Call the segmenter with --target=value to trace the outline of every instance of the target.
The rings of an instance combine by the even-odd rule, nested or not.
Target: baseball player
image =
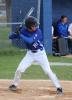
[[[34,17],[30,16],[26,18],[25,23],[25,27],[24,27],[20,30],[19,34],[17,34],[15,33],[9,36],[10,39],[19,38],[23,39],[26,45],[27,51],[26,55],[25,56],[20,63],[15,73],[14,79],[12,83],[9,87],[10,90],[12,91],[16,91],[17,89],[17,87],[19,84],[21,76],[22,73],[26,71],[27,67],[28,69],[34,61],[38,62],[38,63],[42,68],[44,71],[49,77],[52,81],[55,87],[56,87],[57,93],[58,94],[62,94],[63,92],[62,88],[59,81],[56,76],[52,71],[50,67],[48,59],[43,45],[43,36],[41,30],[36,26],[38,26],[37,19]]]

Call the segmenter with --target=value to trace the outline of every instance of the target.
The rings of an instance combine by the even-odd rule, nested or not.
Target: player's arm
[[[19,38],[19,34],[18,34],[11,32],[9,35],[9,39],[12,39]]]
[[[20,38],[24,40],[26,42],[31,44],[32,42],[33,44],[33,37],[27,37],[22,34],[20,34]]]
[[[32,44],[32,43],[37,41],[37,40],[42,38],[42,36],[40,32],[37,34],[35,34],[30,37],[25,36],[22,34],[20,34],[20,38],[21,38],[26,42],[30,44]]]

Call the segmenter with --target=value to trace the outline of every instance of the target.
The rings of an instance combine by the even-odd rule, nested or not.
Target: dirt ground
[[[19,87],[18,86],[18,90],[15,92],[10,91],[8,88],[11,82],[11,80],[0,80],[0,100],[72,100],[72,81],[61,81],[62,87],[63,85],[64,93],[62,96],[57,96],[55,87],[53,85],[51,81],[45,80],[22,80]]]
[[[69,58],[72,58],[72,55],[67,55],[63,57]]]

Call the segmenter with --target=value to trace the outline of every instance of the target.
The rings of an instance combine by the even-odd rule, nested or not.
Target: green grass
[[[56,57],[52,56],[48,56],[49,60],[49,61],[54,62],[61,62],[68,63],[72,63],[72,58],[68,58],[64,56],[62,57],[63,56],[59,57],[58,56]]]
[[[6,40],[7,39],[8,41],[8,36],[11,29],[10,27],[0,27],[0,33],[1,37],[0,38]]]
[[[12,79],[14,75],[16,69],[19,63],[25,54],[26,53],[21,52],[20,54],[16,54],[12,53],[14,54],[1,55],[0,58],[0,78],[3,79]],[[25,73],[24,72],[22,78],[27,79],[48,79],[48,76],[44,74],[44,73],[40,66],[36,65],[32,65],[31,67],[27,69]],[[59,79],[64,80],[72,80],[72,67],[68,67],[62,66],[59,67],[55,66],[51,66],[51,67],[54,73],[55,72],[56,73]],[[49,56],[49,61],[51,61],[51,62],[63,60],[62,62],[70,62],[71,58],[65,58],[64,60],[64,57],[57,57]]]

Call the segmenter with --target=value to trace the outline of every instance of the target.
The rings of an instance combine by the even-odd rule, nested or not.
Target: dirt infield
[[[72,55],[67,55],[63,57],[72,58]]]
[[[52,83],[50,82],[52,81],[44,80],[23,80],[21,81],[21,85],[19,86],[17,91],[15,92],[10,91],[8,88],[11,82],[10,80],[0,80],[0,100],[72,100],[72,81],[61,81],[64,91],[64,94],[61,96],[57,96],[56,94],[56,90]]]

